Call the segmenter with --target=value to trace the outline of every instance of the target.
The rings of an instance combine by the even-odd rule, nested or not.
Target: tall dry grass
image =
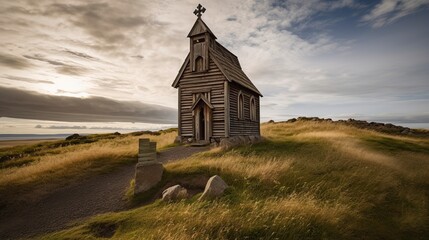
[[[101,171],[105,171],[119,165],[134,161],[138,150],[138,138],[148,138],[157,143],[157,149],[161,149],[173,143],[177,132],[168,132],[158,136],[154,135],[130,136],[112,139],[104,139],[93,143],[61,147],[49,152],[42,156],[37,156],[35,160],[31,163],[23,166],[0,169],[0,192],[7,192],[18,187],[28,190],[40,184],[48,183],[56,185],[60,185],[75,179]]]
[[[429,151],[427,140],[387,135],[337,124],[313,122],[298,122],[290,124],[262,124],[261,129],[266,141],[255,145],[238,147],[224,152],[218,149],[196,155],[185,160],[166,164],[167,175],[171,178],[198,174],[210,176],[216,174],[221,176],[231,187],[222,198],[212,201],[197,201],[198,195],[189,200],[168,204],[160,202],[128,211],[97,216],[77,226],[45,237],[49,239],[74,238],[91,238],[93,233],[91,226],[105,223],[114,224],[119,228],[113,238],[118,239],[363,239],[418,239],[429,234],[429,201],[427,195],[428,183]]]
[[[246,157],[231,153],[221,158],[211,157],[204,157],[204,161],[201,161],[201,157],[197,156],[189,159],[187,165],[193,166],[197,166],[197,168],[205,168],[212,171],[226,172],[233,175],[242,176],[246,178],[256,178],[265,181],[277,181],[279,177],[283,172],[287,171],[293,161],[285,157],[272,157],[248,156]],[[182,167],[183,163],[179,162],[177,163],[171,163],[167,165],[167,167],[173,169]]]

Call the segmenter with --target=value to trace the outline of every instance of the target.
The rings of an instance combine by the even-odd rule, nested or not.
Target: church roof
[[[215,48],[209,48],[209,56],[213,59],[216,64],[221,70],[222,72],[229,81],[235,82],[253,91],[261,96],[263,96],[256,87],[247,76],[241,68],[238,58],[228,50],[220,44],[216,42]]]
[[[213,46],[209,46],[209,58],[213,60],[218,67],[229,82],[234,82],[262,96],[260,92],[243,71],[240,65],[238,58],[232,53],[219,43],[215,40]],[[212,31],[208,27],[200,17],[195,21],[195,22],[191,30],[187,36],[190,37],[201,34],[208,33],[215,39],[216,38]],[[186,68],[189,63],[190,59],[189,54],[188,54],[175,80],[172,85],[173,87],[177,88],[180,79]]]
[[[187,37],[189,37],[193,36],[207,32],[211,34],[214,38],[215,40],[216,38],[216,37],[213,33],[201,18],[198,18],[195,22],[189,33]]]
[[[256,87],[242,70],[239,61],[237,57],[220,44],[216,42],[215,47],[209,47],[209,56],[215,63],[229,82],[234,82],[253,91],[261,96],[263,96]],[[183,73],[189,63],[189,54],[188,54],[175,80],[172,85],[172,86],[176,88]]]

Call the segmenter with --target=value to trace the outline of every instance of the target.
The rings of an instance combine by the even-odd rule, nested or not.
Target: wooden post
[[[230,126],[230,113],[229,94],[229,88],[228,81],[224,81],[224,129],[225,137],[229,137],[230,133],[229,134]]]
[[[182,118],[181,115],[182,114],[181,107],[181,89],[179,85],[178,90],[178,136],[181,137],[181,130],[182,126],[181,119]]]

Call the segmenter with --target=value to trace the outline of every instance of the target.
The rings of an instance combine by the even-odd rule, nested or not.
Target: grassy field
[[[349,126],[324,122],[298,121],[294,123],[262,124],[261,130],[266,141],[250,146],[242,146],[225,151],[214,149],[178,162],[167,164],[163,182],[189,177],[220,175],[230,186],[225,196],[213,201],[197,201],[197,195],[187,200],[168,204],[159,201],[127,211],[95,216],[68,229],[39,237],[43,239],[94,239],[98,237],[112,237],[116,239],[426,239],[429,234],[429,140],[421,138],[403,137],[354,128]],[[125,148],[117,152],[107,147],[105,157],[121,158],[122,154],[135,154],[136,149]]]
[[[122,135],[108,134],[103,134],[91,135],[72,140],[59,140],[29,145],[17,146],[9,148],[3,148],[0,152],[0,206],[12,202],[29,199],[37,199],[53,189],[61,186],[104,171],[108,171],[120,165],[135,162],[137,156],[138,138],[149,138],[153,141],[157,141],[157,148],[160,149],[172,144],[177,133],[174,131],[168,131],[159,135],[150,135],[126,134]]]

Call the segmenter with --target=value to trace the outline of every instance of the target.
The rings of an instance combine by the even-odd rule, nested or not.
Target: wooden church
[[[187,142],[201,143],[218,142],[224,138],[239,136],[260,136],[260,97],[263,96],[242,70],[238,58],[232,53],[215,40],[218,39],[200,17],[206,10],[199,4],[194,13],[198,17],[187,37],[190,39],[190,51],[183,64],[172,86],[178,89],[178,132],[180,141]]]

